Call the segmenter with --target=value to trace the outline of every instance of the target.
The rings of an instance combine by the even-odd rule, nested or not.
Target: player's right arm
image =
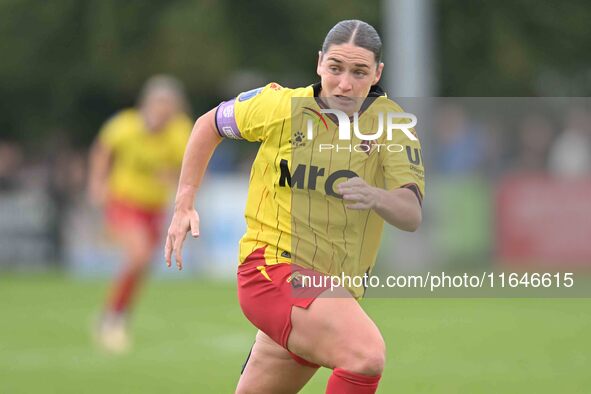
[[[195,237],[199,237],[199,216],[193,205],[196,193],[200,185],[208,163],[217,145],[225,138],[252,141],[264,141],[266,137],[265,131],[268,120],[281,97],[281,87],[274,82],[263,87],[244,92],[234,99],[226,101],[199,118],[195,124],[184,155],[178,188],[173,219],[168,231],[165,249],[165,258],[168,266],[171,267],[171,259],[174,251],[177,267],[182,270],[182,246],[188,231]]]
[[[127,120],[132,112],[124,110],[116,114],[106,121],[100,130],[90,149],[89,156],[89,168],[87,189],[87,193],[89,201],[93,206],[100,207],[105,203],[108,193],[108,179],[111,168],[112,161],[116,150],[124,146],[127,138],[128,125]]]
[[[215,149],[222,139],[217,130],[215,121],[216,107],[199,118],[195,123],[184,154],[175,203],[174,214],[167,233],[165,252],[166,263],[170,268],[172,255],[174,250],[177,268],[182,270],[182,248],[187,232],[190,230],[193,237],[199,237],[199,216],[194,206],[195,195],[200,186],[209,161]]]
[[[108,190],[107,189],[107,180],[111,161],[112,151],[109,147],[97,140],[93,144],[90,150],[89,159],[89,172],[87,188],[87,196],[89,201],[92,206],[101,207],[105,202]]]

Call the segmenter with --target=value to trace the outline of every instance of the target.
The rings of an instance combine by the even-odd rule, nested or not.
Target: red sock
[[[137,270],[129,270],[123,272],[115,285],[108,305],[108,309],[110,312],[119,313],[125,312],[128,308],[131,302],[133,296],[142,276],[141,272]]]
[[[328,381],[326,392],[326,394],[373,394],[376,392],[381,375],[373,376],[369,376],[351,372],[339,368],[335,368]]]

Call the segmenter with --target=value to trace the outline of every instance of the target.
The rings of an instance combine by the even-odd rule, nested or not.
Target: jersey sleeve
[[[385,188],[389,190],[406,187],[415,193],[421,205],[425,190],[424,167],[420,140],[414,127],[407,129],[414,138],[413,140],[406,134],[400,130],[394,130],[392,134],[392,140],[383,143],[389,145],[389,149],[384,148],[380,150],[380,159],[384,175]],[[411,120],[407,118],[400,118],[395,121],[402,123],[407,123]],[[397,112],[403,112],[400,108],[396,106]]]
[[[281,87],[275,83],[270,83],[268,85],[242,93],[235,98],[221,103],[216,110],[216,125],[218,133],[223,137],[234,139],[241,139],[249,141],[263,141],[266,137],[267,126],[281,98]]]

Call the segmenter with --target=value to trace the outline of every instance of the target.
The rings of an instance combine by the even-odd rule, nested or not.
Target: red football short
[[[297,286],[301,284],[300,275],[317,276],[324,276],[323,274],[288,263],[283,263],[272,265],[265,265],[264,254],[264,248],[260,248],[251,254],[238,268],[238,296],[241,308],[246,317],[258,328],[280,345],[287,350],[287,341],[292,328],[291,321],[291,311],[293,306],[307,309],[317,297],[330,287],[310,287],[303,289]],[[319,367],[307,361],[290,352],[293,358],[302,365]]]
[[[151,246],[156,247],[160,241],[164,216],[164,212],[159,209],[152,210],[139,207],[129,202],[111,199],[106,206],[106,219],[108,226],[117,232],[122,231],[133,231],[133,229],[139,227],[145,229],[148,233]]]

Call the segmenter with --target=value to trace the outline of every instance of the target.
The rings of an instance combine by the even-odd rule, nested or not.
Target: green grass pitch
[[[0,393],[230,393],[234,390],[241,366],[253,341],[255,330],[242,315],[237,302],[235,284],[188,280],[151,281],[143,291],[133,322],[135,345],[131,354],[117,357],[103,354],[91,345],[90,328],[106,290],[107,282],[72,280],[59,275],[27,276],[2,275],[0,282]],[[388,358],[379,393],[589,393],[591,385],[591,299],[368,299],[361,303],[380,327],[388,347]],[[322,368],[302,393],[322,393],[330,371]]]

